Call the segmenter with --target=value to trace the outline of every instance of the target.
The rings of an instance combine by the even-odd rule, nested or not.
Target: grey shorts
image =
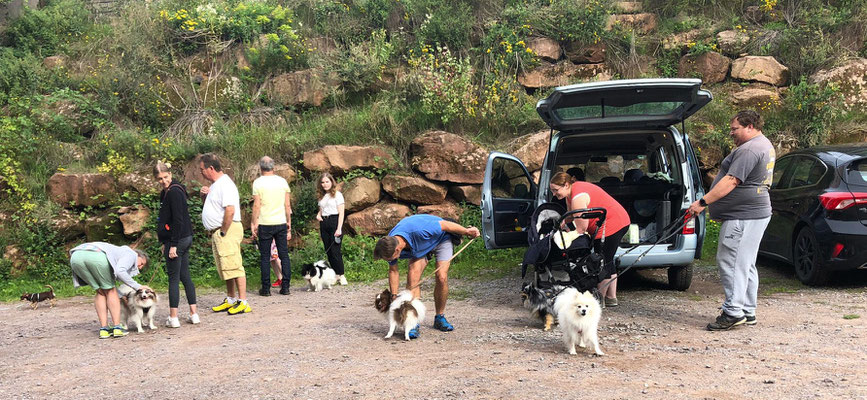
[[[434,258],[438,261],[447,261],[451,259],[453,255],[453,245],[450,239],[448,239],[443,241],[434,248],[427,256],[428,259]]]

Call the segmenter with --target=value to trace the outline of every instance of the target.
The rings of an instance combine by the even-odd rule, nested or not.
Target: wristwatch
[[[221,237],[225,237],[226,235],[226,233],[221,230],[220,231],[220,235]]]
[[[703,197],[699,199],[699,205],[703,207],[707,207],[708,204]]]

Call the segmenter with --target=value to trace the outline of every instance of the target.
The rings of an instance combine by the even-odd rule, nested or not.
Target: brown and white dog
[[[23,301],[31,301],[30,307],[34,310],[38,308],[38,303],[49,299],[51,309],[55,304],[56,300],[52,285],[46,285],[44,286],[51,290],[45,292],[37,293],[29,293],[25,292],[21,295],[20,299]]]
[[[144,319],[147,318],[148,326],[152,331],[158,328],[154,325],[154,318],[156,311],[156,307],[158,300],[158,296],[152,289],[143,287],[135,290],[126,285],[121,285],[118,289],[121,301],[121,322],[126,326],[136,325],[138,332],[144,332],[143,325]]]
[[[374,307],[381,313],[384,314],[389,323],[389,330],[384,338],[390,338],[399,324],[403,327],[405,340],[410,341],[409,332],[424,319],[426,309],[423,303],[419,299],[414,299],[411,291],[407,290],[402,291],[392,300],[391,292],[387,289],[375,297]]]

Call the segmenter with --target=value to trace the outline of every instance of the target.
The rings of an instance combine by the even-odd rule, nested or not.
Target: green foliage
[[[807,147],[825,143],[831,129],[843,115],[842,98],[837,88],[833,85],[821,86],[809,83],[805,79],[801,79],[799,83],[791,86],[783,100],[780,108],[766,116],[766,129],[772,132],[790,132],[798,139],[799,146]]]
[[[460,118],[469,118],[477,115],[479,100],[473,83],[474,71],[469,59],[453,55],[449,48],[437,46],[436,48],[423,47],[417,56],[411,53],[408,63],[416,71],[416,77],[423,88],[422,97],[422,103],[426,112],[440,117],[443,123]]]
[[[39,59],[29,52],[16,52],[14,49],[6,47],[0,47],[0,71],[4,71],[0,76],[0,106],[8,104],[11,98],[17,97],[28,96],[32,93],[39,90],[45,75]]]
[[[404,5],[419,44],[423,46],[441,46],[457,50],[465,47],[469,42],[471,33],[475,22],[472,8],[469,2],[465,0],[457,0],[445,2],[438,0],[404,0]]]
[[[264,35],[264,39],[255,45],[248,47],[245,54],[255,73],[259,76],[265,76],[277,73],[299,69],[306,67],[308,50],[305,40],[289,25],[282,25],[276,33],[269,33]]]
[[[541,34],[564,42],[575,41],[586,44],[597,43],[605,36],[605,28],[610,8],[607,0],[551,0],[548,7],[542,8],[531,16],[529,24]]]
[[[319,210],[318,205],[318,200],[316,188],[316,184],[318,176],[314,175],[309,179],[301,179],[295,182],[292,187],[293,199],[292,209],[293,211],[292,218],[293,230],[297,232],[302,232],[306,230],[308,222],[313,221]]]
[[[716,255],[721,224],[720,222],[713,220],[706,216],[705,234],[702,249],[701,259],[713,261]]]
[[[45,8],[26,8],[20,17],[12,20],[5,32],[6,40],[14,47],[25,52],[30,52],[43,57],[53,55],[64,48],[71,41],[86,32],[90,25],[90,15],[81,0],[61,0],[51,1]]]
[[[343,52],[326,67],[330,70],[337,72],[342,82],[352,91],[359,91],[367,89],[381,78],[383,72],[395,55],[394,45],[387,39],[385,30],[380,29],[372,32],[368,41],[352,45],[348,51]]]

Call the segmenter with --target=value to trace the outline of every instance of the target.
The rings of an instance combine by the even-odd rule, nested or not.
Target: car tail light
[[[830,193],[825,193],[819,196],[819,199],[823,207],[828,210],[840,210],[845,209],[856,204],[867,204],[867,193],[859,192],[852,193],[846,192],[828,192]]]
[[[836,243],[833,249],[832,256],[832,258],[837,258],[844,248],[844,245],[840,243]]]
[[[682,230],[682,234],[686,235],[687,234],[695,234],[695,228],[696,224],[695,222],[697,217],[687,213],[684,218],[685,218],[685,222],[684,226]]]

